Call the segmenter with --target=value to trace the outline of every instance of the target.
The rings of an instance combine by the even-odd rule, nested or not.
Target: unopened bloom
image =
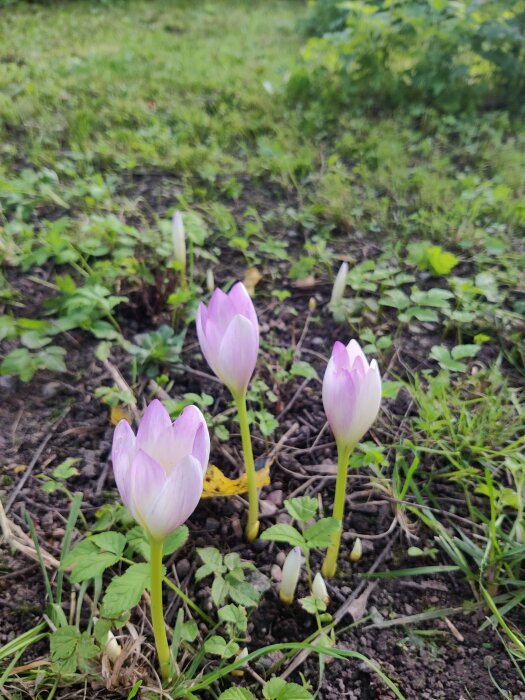
[[[185,234],[182,215],[180,211],[175,211],[172,221],[172,240],[175,260],[181,264],[183,270],[186,266],[186,247]]]
[[[345,347],[342,342],[336,341],[324,376],[322,395],[325,413],[339,448],[353,448],[371,427],[378,413],[381,400],[381,379],[378,366],[375,359],[369,363],[360,346],[354,339]]]
[[[330,599],[328,593],[324,579],[321,573],[318,572],[315,576],[313,580],[312,587],[312,593],[315,597],[320,599],[327,605]]]
[[[330,303],[333,304],[340,302],[343,298],[346,286],[349,267],[348,262],[343,262],[340,267],[333,285]]]
[[[196,507],[201,497],[204,477],[208,465],[210,446],[209,434],[202,412],[196,406],[187,406],[173,424],[167,411],[160,401],[153,399],[144,413],[136,436],[126,420],[121,420],[116,427],[113,438],[112,457],[115,480],[122,500],[137,522],[142,525],[153,540],[161,541],[170,533],[187,520]]]
[[[279,594],[280,600],[284,603],[289,605],[293,602],[297,585],[301,571],[302,557],[301,548],[297,545],[288,554],[283,565],[281,583]]]
[[[357,537],[354,542],[350,555],[350,559],[353,563],[359,561],[362,557],[362,543],[361,538]]]
[[[216,375],[230,390],[234,397],[244,396],[255,367],[259,345],[259,326],[254,306],[244,285],[239,282],[226,294],[219,289],[215,290],[207,308],[202,302],[198,310],[196,322],[198,339],[203,353],[209,365]]]

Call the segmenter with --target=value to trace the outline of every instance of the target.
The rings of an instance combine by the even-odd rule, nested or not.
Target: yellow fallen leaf
[[[132,422],[132,418],[122,407],[118,406],[112,406],[110,410],[110,418],[112,425],[117,425],[124,418],[131,426]]]
[[[255,267],[251,267],[246,271],[245,276],[243,282],[249,294],[252,295],[254,294],[256,285],[261,281],[262,275],[260,271]]]
[[[16,464],[12,467],[15,474],[18,474],[23,472],[27,469],[27,465],[21,464]]]
[[[210,498],[224,496],[232,496],[247,492],[248,488],[246,474],[241,475],[239,478],[231,479],[225,476],[217,466],[210,464],[205,475],[203,487],[202,498]],[[261,488],[270,484],[270,464],[268,463],[263,468],[256,471],[256,480],[257,488]]]

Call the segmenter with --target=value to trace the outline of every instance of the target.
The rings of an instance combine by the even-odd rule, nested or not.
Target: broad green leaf
[[[183,546],[189,538],[189,531],[187,525],[181,525],[176,530],[169,534],[164,542],[163,554],[166,556],[172,554]]]
[[[312,595],[310,595],[298,600],[305,611],[311,614],[315,614],[317,612],[321,613],[326,611],[326,605],[324,601],[317,597]]]
[[[227,642],[222,636],[215,635],[204,641],[204,646],[206,653],[216,655],[226,659],[229,658],[238,653],[239,649],[239,646],[236,642],[232,641]]]
[[[218,700],[255,700],[255,696],[248,690],[243,688],[234,688],[232,687],[223,692],[219,697]]]
[[[426,255],[429,263],[433,271],[438,275],[448,275],[455,266],[459,263],[459,259],[451,253],[445,251],[439,246],[431,246],[426,251]]]
[[[284,501],[284,505],[291,517],[300,522],[305,522],[316,516],[318,508],[318,500],[308,496],[298,497],[299,498],[288,499]]]
[[[228,584],[222,576],[218,575],[214,579],[211,590],[212,599],[216,607],[218,607],[223,604],[228,591]]]
[[[105,532],[83,540],[76,545],[64,558],[63,567],[71,570],[71,582],[76,583],[94,578],[100,575],[109,567],[118,562],[125,545],[125,537],[119,533]]]
[[[329,517],[320,519],[307,529],[304,534],[307,544],[309,548],[319,547],[322,548],[330,546],[332,539],[332,535],[340,529],[340,521],[333,517]]]
[[[279,677],[275,677],[266,683],[263,689],[263,695],[266,700],[312,700],[313,696],[310,692],[303,687],[295,683],[290,683]]]
[[[236,627],[239,631],[244,632],[247,628],[247,617],[245,609],[240,606],[229,604],[219,609],[218,612],[219,619],[224,622],[230,623]]]
[[[292,526],[287,524],[276,524],[264,531],[261,536],[261,540],[281,542],[288,544],[292,547],[299,545],[300,546],[305,546],[305,540],[300,532]]]
[[[318,377],[317,372],[313,366],[307,362],[303,361],[296,361],[292,366],[290,370],[291,375],[305,378],[310,379],[317,379]]]
[[[150,568],[148,564],[144,563],[132,564],[123,575],[114,577],[107,587],[103,600],[103,606],[102,611],[104,616],[110,617],[114,617],[132,608],[137,605],[141,597],[149,582]]]
[[[459,360],[461,359],[475,357],[481,348],[481,346],[476,344],[464,344],[455,346],[451,351],[451,355],[454,360]]]

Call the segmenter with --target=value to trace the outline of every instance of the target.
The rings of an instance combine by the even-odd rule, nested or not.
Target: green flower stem
[[[258,494],[256,482],[256,474],[250,433],[246,402],[246,394],[239,396],[234,396],[239,418],[243,451],[248,485],[248,493],[249,505],[248,520],[246,528],[246,536],[248,541],[252,541],[257,537],[260,525],[258,517]]]
[[[338,467],[333,512],[333,517],[337,518],[340,522],[339,530],[332,536],[332,543],[328,549],[322,568],[322,573],[325,578],[331,578],[335,576],[340,545],[342,532],[347,484],[348,464],[350,455],[353,450],[353,446],[347,447],[342,447],[338,446]]]
[[[166,635],[163,612],[162,593],[162,583],[163,577],[162,573],[163,541],[150,540],[150,583],[151,613],[154,636],[159,662],[162,679],[165,681],[169,678],[170,672],[170,653]]]

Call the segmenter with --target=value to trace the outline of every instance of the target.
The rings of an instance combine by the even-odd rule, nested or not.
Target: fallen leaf
[[[131,426],[132,422],[132,418],[122,407],[118,406],[112,406],[110,410],[110,418],[112,425],[116,425],[123,419],[127,421]]]
[[[246,271],[243,283],[247,290],[250,295],[253,295],[255,291],[255,288],[262,278],[261,272],[255,267],[251,267]]]
[[[202,498],[209,498],[225,496],[227,497],[244,493],[248,491],[247,475],[243,474],[239,478],[231,479],[225,476],[217,466],[210,464],[205,475],[203,487]],[[270,466],[269,464],[256,471],[256,483],[258,489],[270,485]]]

